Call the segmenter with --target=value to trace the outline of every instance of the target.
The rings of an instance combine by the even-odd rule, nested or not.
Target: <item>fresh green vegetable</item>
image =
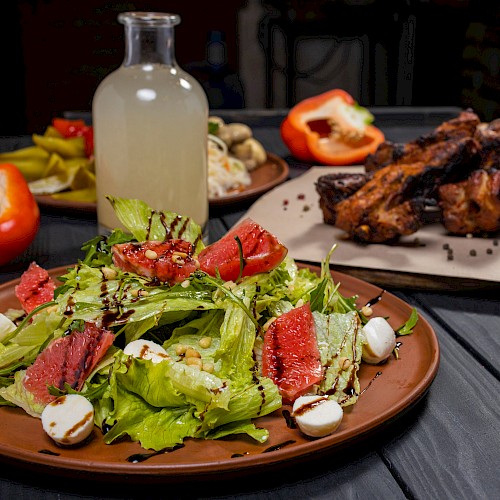
[[[0,394],[4,404],[14,404],[39,417],[43,407],[23,385],[25,370],[36,358],[39,352],[54,339],[83,328],[85,321],[101,325],[115,333],[115,343],[85,383],[81,393],[94,403],[96,424],[104,431],[104,441],[108,444],[127,437],[147,448],[159,450],[180,444],[187,438],[215,439],[234,434],[246,434],[259,442],[267,440],[268,430],[254,426],[253,419],[273,412],[283,404],[276,385],[261,374],[259,350],[262,346],[266,325],[276,317],[306,302],[311,303],[320,353],[325,376],[318,390],[345,406],[355,403],[360,392],[357,374],[360,365],[363,338],[358,332],[362,319],[356,308],[355,297],[343,298],[329,270],[329,254],[323,263],[320,277],[286,257],[274,270],[227,282],[198,270],[182,283],[171,286],[116,268],[112,263],[111,248],[116,243],[181,236],[195,245],[198,252],[203,248],[200,228],[189,219],[171,213],[156,212],[141,201],[109,197],[118,216],[129,232],[117,230],[107,237],[97,237],[84,244],[85,258],[60,278],[63,284],[56,289],[54,302],[41,306],[15,329],[6,321],[0,337]],[[123,350],[125,344],[140,338],[151,340],[163,346],[169,356],[159,363],[126,355]],[[417,318],[413,315],[400,330],[400,334],[409,334]],[[187,350],[198,353],[198,366],[188,364]],[[50,391],[53,395],[76,392],[68,386],[62,390],[51,386]]]

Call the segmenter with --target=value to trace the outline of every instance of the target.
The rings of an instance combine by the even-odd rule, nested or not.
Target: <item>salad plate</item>
[[[267,161],[254,170],[250,172],[251,184],[243,190],[232,192],[224,196],[216,198],[211,198],[209,201],[210,206],[224,206],[254,199],[287,180],[289,173],[289,168],[287,163],[280,157],[274,154],[267,152]]]
[[[41,421],[26,414],[21,408],[0,407],[0,459],[26,467],[40,469],[57,475],[99,478],[116,481],[178,481],[193,477],[218,477],[254,473],[262,469],[306,459],[321,453],[334,453],[347,445],[355,446],[357,441],[382,429],[414,405],[424,396],[434,379],[439,365],[439,347],[435,332],[421,315],[411,335],[400,337],[399,360],[393,357],[385,364],[376,366],[363,363],[359,371],[361,392],[357,403],[345,409],[343,421],[335,433],[320,439],[308,438],[290,425],[289,413],[291,408],[285,406],[271,414],[257,419],[255,425],[269,429],[269,440],[262,444],[240,435],[210,441],[188,439],[183,447],[155,452],[141,448],[139,444],[124,440],[110,445],[104,444],[100,430],[96,427],[89,439],[83,446],[67,448],[58,447],[42,430]],[[393,328],[399,328],[409,317],[412,307],[397,297],[373,285],[343,273],[333,271],[334,280],[341,284],[340,291],[345,296],[358,295],[358,305],[376,302],[372,307],[374,315],[387,317]],[[13,289],[20,280],[15,280],[0,286],[0,309],[20,308]],[[66,273],[67,266],[49,271],[54,279]],[[306,266],[316,272],[320,272],[317,266]]]

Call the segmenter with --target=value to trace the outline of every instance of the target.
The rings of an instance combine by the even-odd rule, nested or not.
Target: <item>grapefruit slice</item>
[[[25,311],[29,313],[38,306],[42,304],[53,300],[56,284],[49,275],[47,271],[33,261],[21,277],[20,283],[15,288],[15,294]]]
[[[240,251],[235,237],[237,236],[241,242],[244,265],[242,276],[251,276],[255,274],[272,270],[282,262],[287,253],[287,248],[272,234],[248,217],[227,233],[223,238],[202,250],[199,256],[200,268],[211,276],[216,276],[218,270],[222,279],[226,281],[238,279],[240,272]]]
[[[62,390],[66,382],[75,390],[80,390],[87,378],[103,357],[109,347],[113,344],[114,334],[108,330],[96,327],[93,323],[86,323],[83,331],[73,331],[70,335],[54,340],[38,356],[33,364],[27,369],[23,384],[26,390],[33,394],[38,402],[47,404],[57,398],[49,393],[47,386],[54,386]]]
[[[263,375],[271,379],[277,386],[285,404],[289,404],[305,393],[314,385],[319,383],[322,379],[322,367],[313,318],[309,303],[301,307],[293,309],[277,318],[269,327],[264,337],[264,344],[262,361],[263,369]]]
[[[182,282],[190,276],[197,268],[197,262],[193,258],[194,248],[191,243],[183,240],[173,239],[164,241],[147,241],[140,243],[126,243],[113,245],[112,250],[114,265],[127,272],[132,272],[150,278],[155,278],[161,282],[170,284]]]

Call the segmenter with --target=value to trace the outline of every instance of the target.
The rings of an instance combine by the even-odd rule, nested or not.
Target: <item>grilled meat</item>
[[[443,213],[442,220],[445,227],[450,233],[461,235],[469,234],[495,233],[500,230],[500,170],[492,168],[486,170],[475,170],[467,180],[457,183],[446,184],[439,188],[440,204]]]
[[[365,162],[365,168],[367,172],[377,170],[391,164],[403,164],[419,162],[424,162],[430,165],[438,165],[450,161],[453,156],[457,154],[456,145],[465,140],[471,141],[480,122],[479,118],[473,111],[468,110],[461,113],[458,117],[443,123],[430,133],[420,137],[414,141],[404,144],[394,144],[387,141],[381,144],[375,153],[368,156]]]
[[[344,199],[348,198],[363,186],[371,177],[366,174],[359,174],[339,173],[320,176],[316,184],[316,189],[320,196],[320,207],[323,212],[325,222],[329,224],[335,224],[336,215],[335,206]]]
[[[482,124],[475,113],[467,109],[456,118],[443,123],[432,132],[406,144],[382,143],[374,154],[368,157],[365,164],[366,174],[332,174],[319,177],[316,187],[325,223],[331,224],[344,230],[353,238],[365,242],[386,242],[416,232],[426,221],[425,206],[440,206],[443,224],[450,233],[461,235],[469,233],[481,234],[500,231],[500,120]]]
[[[476,130],[474,136],[478,143],[479,147],[479,152],[481,159],[481,168],[486,169],[493,167],[500,168],[500,120],[495,120],[490,123],[481,123]]]
[[[442,184],[465,179],[469,174],[472,168],[477,166],[477,152],[475,140],[464,138],[450,143],[450,150],[454,153],[448,155],[446,162],[431,164],[422,161],[409,164],[394,163],[368,174],[331,174],[319,177],[316,188],[320,196],[320,205],[325,223],[331,224],[346,231],[355,239],[366,242],[381,242],[393,240],[402,235],[409,235],[418,230],[424,222],[424,211],[426,206],[437,204],[438,190]]]
[[[344,230],[355,239],[364,242],[383,242],[392,240],[402,235],[407,235],[416,232],[421,226],[421,214],[423,210],[423,204],[415,200],[404,198],[404,194],[417,177],[422,175],[426,169],[425,163],[419,163],[411,165],[392,165],[375,172],[372,178],[352,195],[331,207],[329,213],[332,223],[337,227]]]

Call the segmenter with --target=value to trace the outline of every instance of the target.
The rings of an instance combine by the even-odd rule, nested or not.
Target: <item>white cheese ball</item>
[[[160,345],[152,341],[139,339],[128,343],[124,349],[124,353],[131,356],[142,359],[150,360],[154,363],[158,363],[165,360],[169,358],[166,350]]]
[[[53,440],[62,445],[73,445],[81,442],[87,438],[92,432],[94,425],[94,409],[92,404],[83,396],[76,394],[69,394],[60,397],[47,405],[43,411],[41,417],[42,425],[44,430]]]
[[[372,317],[364,326],[362,330],[365,337],[366,341],[363,347],[362,357],[363,361],[372,364],[377,364],[387,359],[390,355],[396,346],[396,336],[394,330],[386,320],[382,317]]]
[[[323,396],[301,396],[294,401],[293,408],[293,416],[300,430],[305,434],[312,437],[324,437],[336,431],[342,421],[343,415],[342,407],[335,401]]]

